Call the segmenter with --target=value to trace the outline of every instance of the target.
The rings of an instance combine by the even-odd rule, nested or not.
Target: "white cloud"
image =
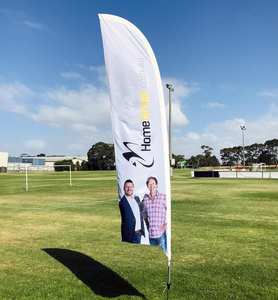
[[[79,151],[83,153],[87,151],[92,143],[99,141],[111,141],[110,107],[108,91],[104,85],[82,84],[77,88],[59,87],[38,92],[21,83],[16,82],[12,83],[0,83],[0,110],[16,113],[32,119],[33,120],[50,126],[54,126],[65,129],[68,136],[74,136],[74,142],[71,137],[65,145],[66,137],[61,137],[62,145],[60,149],[67,149],[74,152]],[[193,154],[197,154],[201,152],[200,145],[205,144],[213,147],[218,155],[221,148],[228,147],[241,144],[241,134],[240,125],[245,124],[247,128],[245,133],[246,137],[246,144],[258,142],[263,142],[268,139],[277,138],[278,132],[278,106],[273,104],[269,106],[269,112],[256,118],[255,116],[245,120],[239,117],[231,119],[221,122],[211,123],[202,130],[198,131],[192,130],[181,137],[173,137],[173,145],[174,153],[185,154],[187,157]],[[176,129],[184,128],[189,121],[183,110],[184,105],[184,101],[190,101],[190,95],[198,89],[198,84],[189,84],[183,81],[172,78],[166,78],[162,81],[172,83],[175,89],[173,96],[173,122]],[[37,139],[30,139],[25,146],[30,150],[47,150],[46,147],[50,147],[43,140]],[[166,104],[168,97],[168,90],[164,88]],[[56,151],[53,145],[51,147]]]
[[[62,87],[45,91],[45,93],[40,95],[41,98],[48,99],[48,103],[36,107],[36,109],[29,115],[33,120],[47,125],[64,129],[66,133],[66,136],[61,136],[61,140],[65,140],[62,148],[74,153],[86,153],[92,144],[99,141],[111,142],[111,132],[110,109],[109,97],[107,91],[92,85],[83,85],[76,89],[73,89]],[[72,138],[67,137],[74,137],[74,143],[72,143]]]
[[[88,132],[92,132],[90,133],[96,132],[98,131],[96,127],[97,126],[83,124],[81,123],[76,123],[74,124],[73,125],[73,129],[76,129],[74,130],[79,131],[83,133],[87,131]]]
[[[43,92],[37,92],[23,84],[18,82],[6,84],[7,83],[0,84],[0,110],[20,114],[37,122],[52,126],[63,128],[77,133],[80,138],[87,138],[92,140],[92,137],[103,139],[111,137],[111,130],[110,111],[109,96],[107,91],[92,85],[82,85],[78,88],[72,89],[64,87],[60,87],[55,89],[48,89]]]
[[[47,30],[47,26],[41,23],[36,22],[28,20],[24,20],[23,22],[22,20],[22,24],[32,29],[40,31],[45,31]]]
[[[76,143],[70,144],[69,143],[68,148],[70,151],[74,151],[74,153],[86,153],[88,150],[88,142],[86,143]]]
[[[31,139],[33,140],[28,140],[25,142],[25,146],[27,149],[35,151],[42,150],[45,148],[46,144],[44,140],[38,139]]]
[[[83,71],[92,73],[96,75],[96,78],[98,82],[107,87],[107,77],[106,70],[104,65],[99,65],[97,66],[91,65],[77,64],[77,67],[81,70]]]
[[[193,132],[189,132],[186,136],[189,140],[196,140],[194,141],[200,140],[200,135],[197,133]]]
[[[268,90],[264,90],[258,93],[259,96],[271,98],[278,98],[278,89],[270,89]]]
[[[23,114],[27,115],[28,113],[28,102],[34,97],[34,93],[30,88],[23,84],[16,82],[14,83],[0,83],[0,110],[17,113],[19,114]]]
[[[221,148],[241,145],[242,141],[242,134],[240,129],[240,125],[245,125],[247,129],[245,132],[245,143],[246,145],[254,143],[262,143],[269,139],[278,138],[278,121],[277,117],[278,111],[278,106],[272,105],[267,113],[255,119],[244,120],[243,118],[236,118],[223,121],[225,122],[210,123],[203,131],[197,132],[188,132],[185,136],[173,139],[173,144],[174,152],[184,154],[188,157],[192,155],[195,155],[201,152],[200,146],[204,144],[208,145],[214,148],[214,153],[218,156]]]
[[[46,123],[52,126],[64,127],[64,126],[72,124],[73,125],[81,119],[79,112],[66,106],[51,106],[43,105],[39,107],[38,111],[32,114],[32,116],[35,121]]]
[[[104,87],[97,87],[91,84],[83,84],[77,89],[71,89],[63,87],[46,91],[46,98],[51,100],[51,104],[40,106],[36,112],[32,115],[34,120],[55,126],[72,128],[77,131],[95,133],[99,131],[103,132],[108,129],[110,130],[110,110],[109,95],[107,89]],[[187,124],[188,120],[181,107],[181,103],[184,97],[188,97],[190,94],[196,87],[175,79],[171,79],[171,81],[174,85],[175,89],[172,106],[173,126],[183,126]],[[99,72],[99,77],[103,76],[104,67],[96,67]]]
[[[84,78],[81,74],[73,71],[69,72],[65,72],[61,73],[61,77],[65,78],[63,79],[76,80],[83,80]]]
[[[82,149],[87,152],[89,146],[94,142],[101,141],[111,141],[111,125],[109,95],[106,86],[101,83],[105,76],[104,67],[90,67],[91,71],[97,72],[97,84],[85,84],[84,82],[77,88],[70,88],[65,86],[61,86],[56,88],[49,88],[42,91],[37,91],[20,83],[0,84],[0,109],[3,110],[21,114],[37,122],[50,126],[64,129],[67,134],[74,136],[74,146],[70,146],[72,141],[64,146],[70,149]],[[173,126],[179,129],[187,125],[188,119],[183,110],[182,102],[189,99],[190,94],[199,88],[196,84],[192,84],[173,78],[167,78],[163,81],[171,82],[174,86],[175,90],[173,94],[172,109],[172,116]],[[63,77],[77,77],[70,72],[66,72]],[[165,87],[165,101],[167,105],[167,91]],[[66,139],[66,137],[61,137],[61,139]]]
[[[211,101],[213,102],[208,102],[206,107],[214,109],[220,109],[225,108],[225,104],[221,102],[217,101]]]
[[[101,84],[107,88],[108,88],[108,82],[105,66],[101,65],[103,66],[89,66],[89,70],[96,73],[97,77],[98,80],[100,84]]]
[[[79,132],[79,134],[88,132],[92,133],[101,132],[110,129],[110,110],[109,97],[107,92],[92,85],[83,85],[78,89],[70,89],[63,87],[46,91],[46,98],[51,99],[51,104],[39,106],[36,112],[32,114],[32,117],[35,121],[45,123],[54,126],[72,129]]]
[[[172,106],[172,116],[173,126],[175,127],[186,126],[189,122],[188,118],[182,110],[181,105],[179,102],[175,101],[173,101]]]
[[[174,96],[178,99],[179,99],[190,96],[192,93],[200,89],[197,83],[189,83],[185,81],[176,78],[170,77],[164,77],[166,78],[162,78],[164,88],[168,93],[168,91],[166,88],[166,84],[169,83],[173,85],[174,89]]]
[[[25,13],[25,11],[20,10],[16,10],[6,9],[0,8],[0,14],[12,23],[22,25],[31,29],[41,31],[47,31],[48,29],[48,27],[44,24],[40,22],[36,22],[32,20],[32,18]]]
[[[77,88],[71,88],[63,86],[55,88],[49,88],[39,92],[32,89],[21,83],[12,83],[6,84],[0,82],[0,110],[7,111],[23,115],[28,118],[51,127],[56,127],[62,129],[64,134],[53,143],[44,144],[35,138],[27,142],[23,145],[27,151],[44,151],[54,153],[65,151],[72,154],[82,154],[86,153],[91,145],[99,141],[111,142],[112,138],[111,133],[111,126],[109,97],[107,89],[101,82],[101,71],[98,72],[96,80],[97,84],[82,84]],[[18,151],[18,147],[10,142],[10,147],[14,153]],[[53,131],[53,138],[55,138],[55,130]]]
[[[191,94],[199,89],[198,85],[193,83],[194,84],[190,84],[184,81],[174,78],[163,78],[162,81],[163,82],[164,96],[167,109],[168,109],[168,96],[169,92],[167,88],[166,87],[166,83],[170,83],[172,84],[174,88],[174,92],[172,94],[172,118],[173,126],[175,127],[179,127],[186,126],[189,122],[189,121],[185,113],[183,112],[182,107],[182,103],[188,99]]]

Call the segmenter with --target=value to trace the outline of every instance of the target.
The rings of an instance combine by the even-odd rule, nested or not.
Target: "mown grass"
[[[73,250],[83,253],[107,266],[124,278],[149,299],[163,299],[162,293],[166,277],[166,258],[158,248],[154,247],[129,245],[120,243],[119,227],[120,223],[116,195],[115,172],[73,172],[73,186],[69,187],[67,173],[40,174],[31,175],[28,194],[24,189],[24,174],[0,174],[0,299],[105,299],[96,294],[67,268],[42,250],[46,248],[56,248]],[[171,290],[170,299],[278,299],[278,180],[191,179],[188,171],[180,170],[174,172],[172,184],[173,285]],[[139,299],[139,297],[122,295],[117,299]]]

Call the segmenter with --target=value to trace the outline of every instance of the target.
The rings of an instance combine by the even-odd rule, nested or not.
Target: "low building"
[[[81,165],[82,161],[87,161],[87,157],[79,156],[67,156],[63,155],[41,156],[34,156],[22,155],[20,156],[9,156],[8,158],[7,169],[10,171],[21,171],[26,169],[27,166],[28,170],[49,171],[54,171],[54,164],[58,161],[68,160],[72,160],[73,164],[76,164],[77,162]]]
[[[8,163],[8,152],[0,152],[0,172],[5,172],[7,171]]]
[[[37,157],[25,156],[21,157],[13,156],[9,156],[8,159],[8,170],[11,171],[18,171],[23,170],[27,167],[29,168],[27,169],[39,170],[44,169],[45,163],[45,159],[42,157]]]

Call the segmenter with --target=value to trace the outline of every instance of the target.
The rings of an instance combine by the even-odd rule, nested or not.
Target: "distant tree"
[[[276,164],[277,166],[278,160],[278,139],[273,139],[265,142],[264,144],[267,150],[268,154],[268,158],[269,164]]]
[[[27,153],[23,153],[19,155],[21,156],[19,157],[29,157],[32,156]]]
[[[81,164],[81,169],[82,171],[86,171],[89,170],[88,162],[84,160],[83,160]]]
[[[1,166],[0,169],[0,173],[7,173],[7,167],[5,167]]]
[[[191,156],[189,160],[187,161],[187,165],[193,167],[191,168],[196,168],[210,166],[218,166],[220,165],[219,161],[215,155],[212,155],[213,148],[209,146],[205,145],[202,145],[201,148],[203,151],[203,153],[195,156]]]
[[[265,146],[266,145],[262,144],[255,143],[251,145],[245,147],[245,155],[246,165],[251,165],[254,163],[259,163],[260,161],[259,157],[264,150]]]
[[[223,165],[227,166],[231,166],[236,165],[240,163],[242,159],[242,147],[238,147],[238,146],[236,147],[224,148],[220,150],[220,155],[222,162]]]
[[[81,166],[79,161],[77,161],[74,168],[75,168],[76,171],[80,171],[81,170]]]
[[[88,166],[90,170],[110,170],[115,169],[115,164],[114,145],[112,144],[108,144],[103,142],[99,142],[95,144],[89,149],[89,150],[87,154],[88,156]]]
[[[220,163],[218,159],[215,155],[212,155],[210,158],[208,167],[209,166],[220,166]]]
[[[192,156],[188,159],[187,164],[188,167],[194,168],[198,168],[203,166],[204,164],[203,159],[203,155],[199,154],[195,156]]]
[[[216,156],[212,155],[213,148],[209,146],[205,145],[202,145],[201,148],[203,151],[203,156],[201,160],[202,164],[201,166],[219,166],[220,164]]]
[[[72,161],[73,160],[59,160],[61,161],[57,161],[54,163],[54,167],[55,171],[69,171],[69,169],[68,165],[71,165],[71,170],[73,171],[75,170],[74,165]],[[61,166],[62,165],[64,166]]]
[[[203,153],[205,157],[210,157],[212,154],[213,148],[212,148],[209,146],[205,145],[201,145],[201,149],[203,150]]]
[[[46,154],[42,153],[41,153],[36,156],[38,157],[46,157]]]
[[[174,168],[177,168],[179,163],[185,161],[185,159],[184,155],[177,155],[173,154],[172,156],[174,160],[175,158],[175,163]]]
[[[266,149],[264,149],[261,153],[258,159],[259,164],[260,163],[263,163],[267,165],[270,165],[275,163],[275,160],[274,162],[273,157],[271,153]]]
[[[266,145],[268,147],[273,148],[278,147],[278,139],[271,139],[273,140],[268,140],[263,144]]]
[[[260,143],[255,143],[250,145],[246,145],[244,149],[245,151],[245,161],[246,165],[251,165],[254,163],[276,164],[278,160],[278,139],[273,139],[265,142],[264,144]],[[224,148],[220,150],[220,154],[223,165],[230,165],[230,166],[239,164],[243,164],[243,149],[240,145],[228,148]]]

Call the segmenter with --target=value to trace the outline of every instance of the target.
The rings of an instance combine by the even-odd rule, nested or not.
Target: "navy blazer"
[[[123,196],[119,202],[119,206],[121,214],[121,227],[122,241],[128,242],[132,242],[134,240],[135,228],[136,221],[130,205],[127,200],[126,196]],[[142,204],[139,198],[140,197],[135,196],[134,198],[138,204],[140,213],[141,233],[143,235],[145,235],[144,229],[143,216],[143,202]]]

